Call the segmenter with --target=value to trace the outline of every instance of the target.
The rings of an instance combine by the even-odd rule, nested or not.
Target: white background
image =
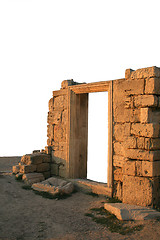
[[[125,77],[125,69],[130,68],[135,69],[153,66],[160,66],[160,37],[159,28],[160,22],[159,5],[159,1],[136,0],[132,1],[126,0],[51,0],[0,0],[0,115],[0,156],[12,156],[21,155],[32,152],[35,149],[41,149],[46,146],[48,101],[52,96],[52,91],[60,88],[61,81],[72,78],[76,81],[81,82],[90,82],[110,80]]]

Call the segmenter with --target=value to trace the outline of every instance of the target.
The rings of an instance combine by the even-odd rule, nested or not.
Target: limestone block
[[[59,168],[59,176],[65,178],[67,178],[67,174],[66,167],[62,165],[60,165]]]
[[[64,104],[65,100],[64,102],[65,98],[63,94],[62,96],[58,96],[54,98],[54,108],[64,108]]]
[[[137,161],[135,162],[136,164],[136,176],[142,176],[142,161]]]
[[[52,97],[49,101],[48,105],[50,113],[51,112],[54,110],[54,99]]]
[[[57,110],[57,111],[52,112],[54,113],[50,112],[48,114],[48,124],[50,125],[57,124],[61,122],[62,112]]]
[[[137,148],[140,149],[144,149],[145,147],[145,138],[143,137],[138,137],[137,140]]]
[[[153,108],[155,109],[151,108],[141,108],[141,123],[160,123],[160,111],[159,107],[158,109]]]
[[[132,69],[126,69],[125,72],[125,78],[128,79],[130,78],[131,74],[134,70]]]
[[[114,136],[117,141],[123,141],[126,137],[127,136],[131,135],[130,134],[130,130],[131,124],[129,123],[125,123],[123,124],[115,124],[114,129]]]
[[[134,80],[132,79],[125,80],[121,85],[121,87],[123,90],[124,91],[125,91],[127,95],[134,95],[143,94],[144,92],[144,79],[140,79],[136,78],[138,79],[135,78]]]
[[[147,160],[151,161],[155,161],[160,159],[160,151],[150,151],[138,149],[126,149],[125,154],[124,156],[129,158],[132,159]]]
[[[31,154],[25,154],[27,155],[23,155],[21,158],[21,163],[25,164],[26,165],[30,165],[32,163],[31,158]]]
[[[122,197],[122,184],[124,184],[120,181],[116,181],[118,182],[114,182],[114,191],[113,196],[117,198],[122,201],[123,200]]]
[[[117,168],[115,169],[114,169],[113,173],[113,177],[115,181],[121,181],[122,183],[122,176],[123,178],[122,172],[122,168]]]
[[[48,163],[40,163],[42,164],[38,164],[37,167],[37,172],[45,172],[50,170],[50,164]]]
[[[121,203],[105,203],[104,206],[105,209],[116,216],[119,220],[127,221],[136,220],[140,221],[145,220],[157,218],[159,219],[160,217],[160,212],[156,211],[157,210],[152,209],[149,207],[144,207],[133,205]]]
[[[117,108],[114,109],[114,121],[118,123],[119,121],[119,123],[123,123],[132,122],[132,123],[136,122],[140,122],[140,109],[126,109],[117,107]]]
[[[47,126],[47,137],[52,138],[50,139],[54,139],[54,125],[50,124],[48,125]]]
[[[124,162],[128,160],[128,158],[121,156],[117,155],[113,155],[113,166],[118,167],[123,167]]]
[[[124,148],[136,148],[137,146],[137,142],[136,137],[132,136],[128,137],[125,138],[127,139],[125,139],[123,144],[124,146]]]
[[[138,69],[135,71],[131,70],[130,73],[130,79],[135,79],[139,78],[137,79],[152,77],[160,77],[160,68],[159,68],[155,66],[151,67]],[[129,69],[126,74],[127,74],[127,77],[129,77]]]
[[[135,107],[143,107],[141,108],[146,107],[157,107],[158,103],[158,99],[157,96],[153,95],[138,95],[140,96],[135,96],[134,99],[134,103]]]
[[[134,108],[134,100],[133,96],[125,96],[125,106],[124,107],[128,109],[129,108]]]
[[[149,178],[130,176],[124,175],[123,178],[123,203],[133,204],[143,206],[148,206],[152,205],[152,182]]]
[[[159,135],[160,125],[155,123],[141,124],[143,123],[133,123],[131,126],[131,134],[138,136],[149,137],[155,137],[153,138],[159,137]]]
[[[136,166],[135,161],[125,161],[123,165],[123,175],[135,176],[136,172]]]
[[[26,173],[28,174],[23,174],[22,180],[28,184],[31,185],[34,183],[40,182],[45,180],[43,174],[39,173]]]
[[[150,150],[160,150],[160,138],[154,138],[156,139],[150,138],[145,138],[145,149]]]
[[[160,78],[147,78],[146,81],[145,90],[145,94],[155,94],[159,95],[160,93]]]
[[[114,142],[113,144],[113,148],[115,155],[119,155],[124,156],[125,151],[124,147],[123,142]]]
[[[153,177],[160,176],[160,161],[151,162],[147,161],[142,161],[142,176],[151,177]]]
[[[16,165],[12,167],[12,171],[14,175],[15,174],[19,173],[20,170],[20,166],[18,165]]]
[[[65,142],[66,138],[66,129],[64,125],[62,124],[57,124],[56,126],[55,124],[54,131],[54,141],[57,142]]]
[[[36,183],[32,185],[32,188],[37,191],[41,191],[46,192],[52,193],[51,194],[56,196],[58,194],[62,195],[67,194],[71,194],[73,192],[74,188],[73,184],[72,183],[58,178],[52,177],[48,179],[44,181],[43,181],[40,183]]]
[[[20,165],[20,173],[24,173],[22,174],[29,173],[36,172],[37,168],[37,165],[32,164],[30,165]]]
[[[141,118],[140,116],[141,123],[148,123],[152,122],[151,119],[151,114],[152,110],[148,108],[141,108]]]
[[[59,175],[59,165],[55,163],[52,163],[51,166],[51,175]]]

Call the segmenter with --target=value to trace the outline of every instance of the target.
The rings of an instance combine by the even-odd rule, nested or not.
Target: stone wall
[[[67,89],[61,89],[61,90],[53,92],[53,96],[49,101],[48,123],[47,130],[47,135],[48,139],[47,141],[47,145],[51,147],[52,151],[51,173],[53,175],[58,175],[62,177],[66,177],[66,135],[67,115]]]
[[[107,91],[103,88],[110,86],[110,92],[109,102],[111,116],[109,131],[110,146],[109,163],[109,167],[111,179],[111,187],[108,186],[113,193],[113,195],[121,200],[125,203],[147,206],[160,206],[160,68],[154,67],[139,69],[135,71],[127,69],[125,74],[125,78],[112,81],[93,84],[82,84],[79,86],[72,85],[79,85],[71,80],[63,81],[59,91],[53,91],[53,96],[49,101],[49,105],[47,135],[48,138],[45,150],[38,154],[26,155],[21,159],[19,166],[14,169],[15,173],[19,171],[24,174],[30,172],[42,172],[45,177],[52,175],[75,178],[80,176],[85,178],[86,170],[87,148],[88,104],[88,98],[87,94],[90,92]],[[112,182],[112,172],[113,174],[113,185]]]
[[[126,203],[148,206],[158,205],[160,201],[160,137],[159,139],[160,119],[160,69],[156,67],[152,67],[150,68],[145,68],[134,71],[130,69],[126,69],[125,79],[117,80],[113,81],[113,173],[114,195]]]

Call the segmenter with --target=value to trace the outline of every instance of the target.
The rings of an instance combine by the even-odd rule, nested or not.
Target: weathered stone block
[[[40,163],[42,164],[38,164],[37,167],[37,172],[45,172],[50,170],[50,164],[48,163]]]
[[[126,175],[135,176],[136,172],[136,166],[135,161],[125,161],[123,165],[123,175]]]
[[[119,155],[124,156],[125,150],[123,144],[123,142],[116,142],[114,143],[113,144],[113,148],[115,155]]]
[[[158,103],[158,99],[157,96],[153,95],[138,95],[140,96],[135,96],[134,99],[134,103],[135,107],[157,107]]]
[[[137,148],[140,149],[144,149],[145,147],[145,138],[143,137],[138,137],[137,140]]]
[[[113,196],[117,198],[122,201],[123,200],[122,197],[122,185],[123,183],[119,181],[118,182],[114,182],[114,189]]]
[[[134,95],[143,94],[144,92],[144,79],[135,79],[137,78],[133,79],[135,80],[131,79],[126,80],[121,84],[121,88],[125,91],[127,95],[132,95],[130,94]]]
[[[59,165],[55,163],[52,163],[51,166],[51,175],[59,175]]]
[[[142,176],[142,161],[137,161],[135,162],[136,166],[136,176]]]
[[[138,69],[135,71],[130,71],[130,79],[134,79],[139,78],[137,79],[152,77],[160,77],[160,68],[159,68],[155,66],[151,67],[150,67]],[[128,78],[129,72],[128,70],[127,74],[128,72],[127,76]]]
[[[128,108],[126,109],[130,108],[134,108],[134,100],[133,96],[125,96],[125,104],[124,108]]]
[[[62,112],[57,110],[58,111],[54,111],[52,114],[52,112],[48,112],[48,124],[50,125],[57,124],[61,122]]]
[[[160,176],[160,161],[150,162],[146,161],[142,161],[142,176],[151,177],[153,177]]]
[[[48,125],[47,126],[47,137],[52,138],[50,139],[54,139],[54,125],[50,125],[52,124]]]
[[[117,168],[115,169],[113,175],[114,173],[114,180],[117,181],[121,181],[122,182],[123,175],[122,174],[122,168]]]
[[[58,96],[54,98],[54,108],[63,108],[64,106],[64,95],[60,96]]]
[[[133,123],[131,126],[131,134],[138,136],[150,137],[154,137],[155,138],[159,136],[160,126],[159,124],[153,123],[144,124],[140,123]]]
[[[160,78],[147,78],[146,81],[145,90],[145,94],[158,94],[159,96],[160,92]]]
[[[26,182],[27,184],[32,185],[34,183],[35,183],[39,182],[44,181],[44,177],[43,174],[39,173],[26,173],[28,174],[23,174],[22,180]]]
[[[137,146],[137,144],[136,137],[132,136],[128,137],[124,140],[123,146],[124,144],[124,148],[136,148]]]
[[[57,142],[65,142],[66,138],[66,129],[64,125],[62,124],[57,124],[56,126],[55,124],[54,131],[54,141]]]
[[[24,165],[28,165],[32,164],[31,158],[31,154],[26,154],[25,156],[24,154],[21,158],[21,163],[26,164]]]
[[[66,166],[60,165],[59,168],[59,176],[65,178],[67,178],[67,175]]]
[[[140,122],[140,109],[126,109],[117,107],[114,111],[114,121],[118,123],[118,122],[121,123],[125,123],[129,122],[133,123],[136,122]]]
[[[123,167],[124,162],[128,160],[128,158],[118,155],[113,155],[113,166],[118,167]]]
[[[123,178],[123,203],[133,204],[143,206],[148,206],[152,205],[152,192],[153,194],[152,186],[152,182],[149,178],[130,176],[124,175]]]
[[[131,159],[147,160],[151,161],[155,161],[160,159],[160,151],[150,151],[138,149],[126,149],[125,153],[125,157],[127,157]]]
[[[20,165],[20,173],[24,173],[22,174],[26,173],[29,173],[36,172],[37,168],[37,165],[30,164],[32,165]]]
[[[156,139],[150,138],[145,138],[145,149],[150,150],[160,150],[160,138],[154,138]]]
[[[130,130],[131,124],[129,123],[125,123],[123,124],[115,124],[114,129],[114,136],[117,141],[123,141],[126,137],[127,136],[131,135],[130,134]]]

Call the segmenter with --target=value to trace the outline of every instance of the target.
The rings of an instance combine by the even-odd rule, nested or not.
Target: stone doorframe
[[[108,178],[107,185],[111,192],[112,190],[113,181],[112,170],[112,155],[113,157],[112,150],[112,89],[113,81],[98,82],[85,84],[74,85],[68,86],[68,98],[67,102],[68,106],[68,111],[67,144],[67,165],[68,174],[69,178],[87,178],[87,155],[88,133],[88,94],[95,92],[108,92]],[[98,122],[97,125],[98,127]]]

